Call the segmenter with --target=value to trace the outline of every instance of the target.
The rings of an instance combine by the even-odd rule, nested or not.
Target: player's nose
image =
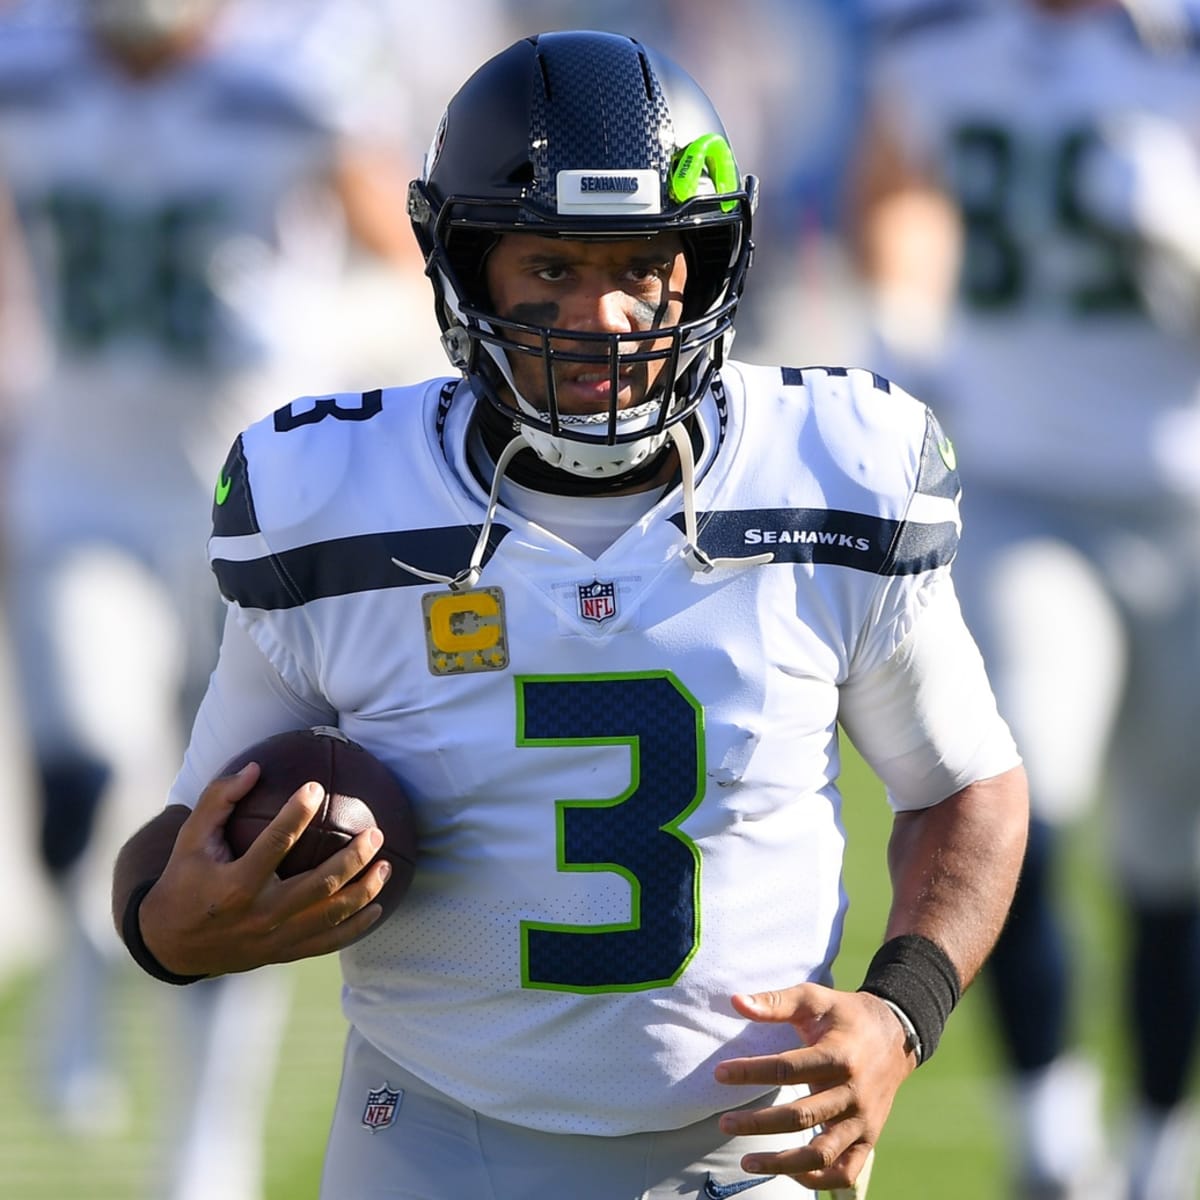
[[[622,289],[605,280],[580,285],[572,298],[570,309],[571,322],[567,327],[583,332],[612,333],[628,332],[635,328],[634,318],[635,308],[632,298]]]

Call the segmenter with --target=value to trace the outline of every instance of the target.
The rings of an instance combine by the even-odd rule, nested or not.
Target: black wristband
[[[936,1048],[951,1013],[961,996],[962,985],[955,965],[937,944],[921,935],[907,934],[890,939],[881,946],[870,962],[863,982],[858,990],[875,995],[899,1009],[908,1019],[917,1037],[916,1052],[919,1064],[929,1059]]]
[[[139,912],[142,901],[158,880],[150,879],[138,885],[130,895],[122,917],[121,934],[123,942],[136,963],[151,976],[163,982],[176,985],[187,985],[208,977],[203,975],[180,975],[167,970],[154,956],[145,944],[140,927]]]

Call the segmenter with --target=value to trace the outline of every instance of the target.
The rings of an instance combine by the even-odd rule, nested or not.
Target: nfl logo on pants
[[[380,1088],[369,1091],[362,1118],[362,1125],[373,1132],[389,1127],[395,1121],[402,1094],[400,1090],[391,1090],[385,1082]]]
[[[578,586],[579,609],[581,618],[600,623],[617,615],[615,583],[595,580],[592,583]]]

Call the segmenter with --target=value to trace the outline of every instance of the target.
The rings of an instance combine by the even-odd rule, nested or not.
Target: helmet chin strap
[[[510,440],[497,461],[489,494],[485,517],[467,566],[454,577],[428,572],[393,557],[391,561],[404,571],[431,582],[445,583],[453,592],[468,590],[477,586],[482,570],[482,562],[495,518],[501,484],[508,465],[517,454],[527,447],[522,435],[518,434]]]
[[[635,470],[656,455],[666,442],[665,433],[651,434],[637,440],[611,446],[600,442],[588,443],[557,437],[547,432],[533,428],[525,428],[524,433],[526,440],[538,457],[556,469],[584,479],[617,480],[624,486],[628,472]],[[562,424],[569,423],[560,417]]]
[[[770,552],[746,557],[712,557],[698,546],[698,525],[695,502],[695,460],[691,440],[678,423],[669,427],[667,431],[674,443],[679,458],[681,474],[681,491],[683,504],[686,542],[681,552],[693,573],[707,573],[719,568],[743,568],[771,563],[774,559],[774,554]]]
[[[665,438],[655,452],[643,458],[640,465],[618,475],[593,476],[577,475],[551,463],[526,441],[526,452],[519,455],[511,462],[508,477],[518,484],[544,493],[573,496],[604,495],[626,490],[657,480],[661,470],[666,447]],[[493,462],[497,461],[518,427],[514,418],[484,397],[480,396],[474,419],[485,446]]]
[[[707,573],[724,568],[741,569],[771,563],[774,559],[773,552],[744,557],[713,557],[699,547],[695,494],[695,456],[691,438],[680,422],[666,430],[675,447],[680,465],[680,488],[684,511],[685,543],[680,552],[692,573]],[[390,560],[399,568],[429,582],[445,584],[452,592],[468,590],[478,585],[483,570],[483,559],[495,519],[503,478],[513,460],[529,447],[523,431],[510,438],[497,459],[489,491],[485,517],[467,565],[454,576],[426,571],[394,557]]]

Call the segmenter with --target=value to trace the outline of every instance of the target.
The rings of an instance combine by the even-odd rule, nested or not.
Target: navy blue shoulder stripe
[[[260,532],[247,476],[247,467],[242,436],[238,435],[223,465],[216,481],[212,510],[213,535],[219,537],[235,537]]]
[[[810,563],[836,565],[881,575],[909,575],[931,570],[952,560],[957,549],[958,531],[953,522],[919,524],[840,510],[816,509],[752,509],[698,514],[700,548],[713,557],[745,558],[766,552],[774,553],[776,563]],[[683,513],[672,515],[671,522],[684,531]]]
[[[931,410],[926,409],[926,428],[915,491],[921,494],[952,499],[957,499],[961,491],[954,448]]]
[[[786,367],[781,367],[782,382],[786,386],[804,386],[804,371],[820,371],[831,377],[847,377],[849,373],[849,367],[840,367],[811,366],[804,368]],[[885,377],[871,370],[874,386],[885,393],[890,393],[891,387],[890,381]]]
[[[479,531],[477,527],[463,526],[412,530],[386,531],[328,540],[247,560],[222,559],[219,543],[214,543],[212,567],[223,596],[243,607],[269,610],[292,609],[314,600],[363,592],[413,586],[430,587],[430,583],[395,564],[394,558],[433,573],[454,577],[470,559]],[[483,560],[485,565],[510,530],[505,526],[493,525]]]
[[[957,552],[959,537],[958,527],[952,522],[930,524],[904,521],[898,523],[897,536],[877,573],[888,576],[919,574],[952,562]]]

